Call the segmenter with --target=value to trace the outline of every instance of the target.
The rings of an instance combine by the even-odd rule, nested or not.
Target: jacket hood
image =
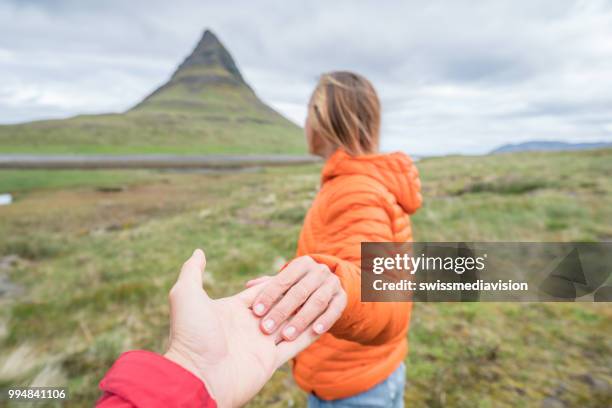
[[[397,152],[386,154],[378,154],[359,156],[351,156],[342,149],[338,149],[327,161],[322,171],[322,184],[329,180],[339,176],[348,175],[361,175],[371,177],[382,184],[395,196],[398,203],[407,213],[412,214],[422,205],[422,197],[420,191],[421,185],[417,169],[409,156],[401,152]]]

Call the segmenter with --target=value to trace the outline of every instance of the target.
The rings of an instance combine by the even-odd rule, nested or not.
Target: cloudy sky
[[[502,144],[529,140],[612,141],[612,0],[491,1],[302,1],[192,1],[114,0],[100,1],[68,0],[0,0],[0,123],[13,123],[44,118],[60,118],[80,113],[119,112],[129,108],[168,78],[178,63],[192,50],[205,28],[211,28],[232,53],[245,77],[263,100],[297,123],[303,124],[308,98],[320,72],[338,69],[354,70],[370,78],[380,93],[383,105],[383,149],[401,149],[415,154],[482,153]]]

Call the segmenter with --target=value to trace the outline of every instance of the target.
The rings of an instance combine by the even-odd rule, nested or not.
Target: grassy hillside
[[[304,137],[300,128],[263,103],[243,79],[231,56],[215,36],[207,30],[194,50],[178,68],[168,81],[128,112],[120,114],[85,115],[63,120],[49,120],[16,125],[0,126],[0,153],[121,153],[234,154],[280,153],[301,154],[306,152]]]
[[[275,153],[306,154],[305,142],[300,128],[274,113],[262,110],[251,116],[243,116],[246,111],[232,112],[228,106],[226,113],[214,115],[204,112],[148,112],[134,111],[124,114],[84,115],[69,119],[42,121],[18,125],[0,126],[0,153],[33,153],[54,154],[67,153],[90,154],[98,153],[109,154],[165,153],[180,154],[267,154]],[[225,106],[221,102],[216,109],[223,110]],[[223,97],[217,94],[218,100],[223,101]]]
[[[0,192],[14,191],[16,203],[0,208],[0,284],[5,291],[0,297],[0,387],[11,384],[68,384],[72,393],[71,406],[90,406],[97,395],[96,383],[121,351],[133,347],[164,351],[167,331],[167,292],[177,275],[179,266],[196,245],[205,248],[208,260],[207,287],[214,297],[236,292],[247,278],[271,271],[293,255],[302,218],[317,190],[319,166],[306,166],[237,173],[211,174],[156,172],[0,171]],[[609,407],[612,396],[612,309],[609,304],[431,304],[415,304],[409,342],[407,402],[410,407],[488,407],[511,406],[564,406]],[[566,153],[540,153],[427,159],[418,163],[423,179],[425,206],[412,218],[418,240],[507,240],[511,241],[610,240],[612,233],[612,150]],[[292,382],[288,367],[283,367],[250,406],[259,407],[304,406],[305,397]]]

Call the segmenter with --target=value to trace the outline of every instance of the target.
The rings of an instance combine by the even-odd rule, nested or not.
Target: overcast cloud
[[[59,118],[81,113],[120,112],[132,106],[164,81],[195,45],[205,28],[211,28],[232,53],[245,77],[260,97],[299,125],[303,124],[308,98],[320,72],[338,69],[352,69],[370,78],[379,91],[383,105],[383,149],[401,149],[413,154],[481,153],[503,144],[536,139],[575,141],[612,141],[612,1],[399,1],[395,2],[319,1],[298,2],[277,1],[164,1],[0,0],[0,123],[12,123],[44,118]]]

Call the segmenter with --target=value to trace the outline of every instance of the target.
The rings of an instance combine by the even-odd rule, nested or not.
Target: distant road
[[[170,155],[46,155],[0,154],[0,169],[225,169],[261,166],[282,166],[315,163],[321,160],[313,156],[274,155],[212,155],[192,156]]]

